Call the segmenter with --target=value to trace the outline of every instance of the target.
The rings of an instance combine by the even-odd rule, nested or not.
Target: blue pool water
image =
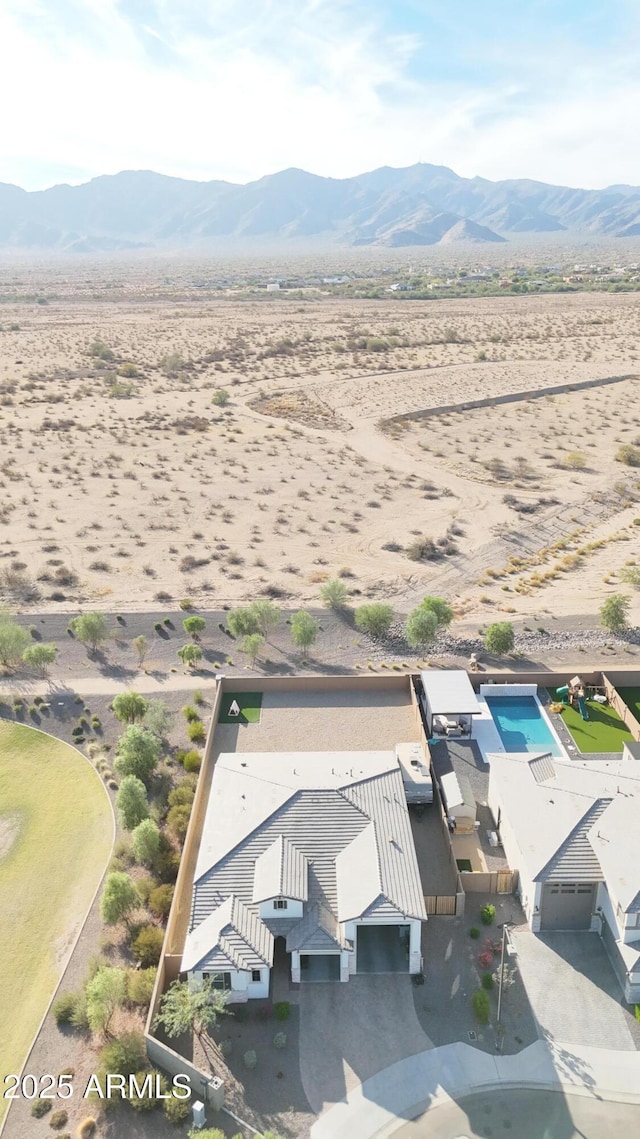
[[[547,723],[541,712],[536,699],[532,696],[487,696],[486,701],[505,749],[508,752],[530,752],[549,751],[556,757],[563,758],[563,753],[551,732]]]

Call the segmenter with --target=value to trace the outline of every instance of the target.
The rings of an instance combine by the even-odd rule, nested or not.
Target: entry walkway
[[[415,1118],[431,1107],[447,1105],[473,1093],[514,1087],[557,1091],[629,1103],[640,1103],[640,1053],[581,1047],[570,1047],[538,1041],[521,1052],[510,1056],[491,1056],[459,1042],[410,1056],[382,1070],[349,1093],[345,1099],[326,1112],[312,1127],[310,1139],[383,1139],[394,1134],[404,1122]]]

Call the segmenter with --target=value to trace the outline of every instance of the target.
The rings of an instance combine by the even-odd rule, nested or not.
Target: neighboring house
[[[346,980],[356,972],[422,972],[421,929],[426,913],[400,764],[395,751],[371,752],[232,753],[220,755],[216,762],[195,872],[190,927],[183,953],[181,971],[195,978],[208,978],[218,987],[230,991],[232,1001],[269,996],[270,972],[277,952],[285,956],[292,980]]]
[[[548,754],[490,754],[489,802],[510,868],[519,872],[519,894],[532,931],[596,930],[601,936],[628,1002],[640,1001],[640,762],[633,758],[635,749],[626,747],[622,761],[569,761],[554,759]]]

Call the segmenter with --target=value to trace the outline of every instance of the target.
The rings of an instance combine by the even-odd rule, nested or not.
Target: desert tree
[[[445,628],[450,624],[453,619],[453,608],[445,599],[434,596],[426,596],[421,604],[421,607],[433,613],[436,618],[438,627]]]
[[[319,623],[313,616],[304,610],[300,610],[292,615],[290,623],[291,635],[294,646],[302,651],[303,653],[308,651],[316,641],[319,628]]]
[[[250,665],[253,669],[265,644],[265,637],[260,633],[245,635],[241,643],[241,651],[246,654]]]
[[[122,722],[130,725],[144,718],[148,709],[148,702],[144,697],[133,691],[130,691],[118,694],[113,698],[112,705],[115,716]]]
[[[0,608],[0,663],[8,670],[15,668],[23,659],[23,654],[30,645],[30,639],[28,631],[16,622],[11,613],[6,609]]]
[[[42,677],[47,677],[49,666],[54,663],[58,651],[56,644],[40,642],[35,644],[30,645],[23,651],[23,660],[28,666],[38,670]]]
[[[165,701],[159,698],[155,698],[148,701],[147,709],[145,713],[143,722],[145,728],[161,739],[165,738],[172,722],[172,715]]]
[[[160,753],[160,742],[157,736],[140,725],[130,724],[118,741],[116,748],[115,768],[120,776],[132,775],[145,782],[150,778],[157,765]]]
[[[258,632],[267,640],[279,622],[281,614],[279,608],[271,601],[267,599],[259,599],[251,605],[250,610],[256,620]]]
[[[86,1011],[88,1023],[92,1032],[96,1033],[101,1032],[108,1034],[111,1021],[115,1013],[124,1003],[126,996],[126,970],[117,967],[101,966],[86,986]]]
[[[137,658],[138,666],[142,667],[148,651],[148,642],[146,637],[142,634],[134,637],[131,643]]]
[[[260,632],[258,618],[252,607],[242,607],[230,611],[227,616],[227,625],[234,638],[238,638]]]
[[[627,595],[621,594],[614,594],[605,600],[601,607],[599,612],[600,618],[600,624],[608,631],[614,633],[620,632],[626,628],[628,623],[628,612],[630,604],[630,599]]]
[[[132,831],[132,846],[134,855],[138,863],[149,866],[153,864],[159,852],[160,844],[160,831],[157,825],[151,818],[146,818]]]
[[[358,629],[375,639],[383,639],[388,633],[394,617],[392,606],[384,603],[372,603],[359,606],[355,614],[355,624]]]
[[[183,628],[186,634],[192,637],[194,642],[199,640],[201,634],[204,630],[206,626],[206,622],[203,617],[196,615],[191,615],[183,620]]]
[[[219,990],[212,988],[210,982],[184,981],[177,980],[171,984],[162,998],[159,1011],[154,1022],[154,1027],[162,1027],[169,1038],[175,1038],[192,1031],[199,1037],[205,1032],[216,1026],[221,1017],[227,1013],[227,995]]]
[[[107,622],[105,616],[97,611],[81,614],[72,620],[70,624],[72,629],[78,640],[87,645],[91,653],[95,654],[100,645],[106,641],[108,636]]]
[[[182,662],[190,668],[193,668],[198,662],[202,660],[203,652],[199,645],[191,643],[183,646],[179,649],[177,654]]]
[[[122,827],[126,830],[133,830],[144,819],[150,814],[145,785],[140,779],[133,775],[127,775],[122,780],[116,796],[116,810]]]
[[[105,881],[100,903],[100,913],[102,921],[108,925],[115,925],[121,922],[126,922],[131,912],[140,906],[140,900],[132,879],[127,873],[115,871],[107,874]]]
[[[514,632],[513,625],[509,622],[503,621],[493,623],[488,626],[484,635],[484,647],[491,653],[499,656],[510,652],[514,646]]]
[[[434,640],[437,632],[438,624],[437,617],[432,610],[419,606],[409,614],[404,629],[406,639],[410,647],[416,649],[425,647]]]

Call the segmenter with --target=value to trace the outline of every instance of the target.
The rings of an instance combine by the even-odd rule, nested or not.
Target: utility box
[[[195,1129],[200,1130],[205,1127],[206,1123],[205,1105],[201,1101],[197,1100],[192,1103],[193,1125]]]

